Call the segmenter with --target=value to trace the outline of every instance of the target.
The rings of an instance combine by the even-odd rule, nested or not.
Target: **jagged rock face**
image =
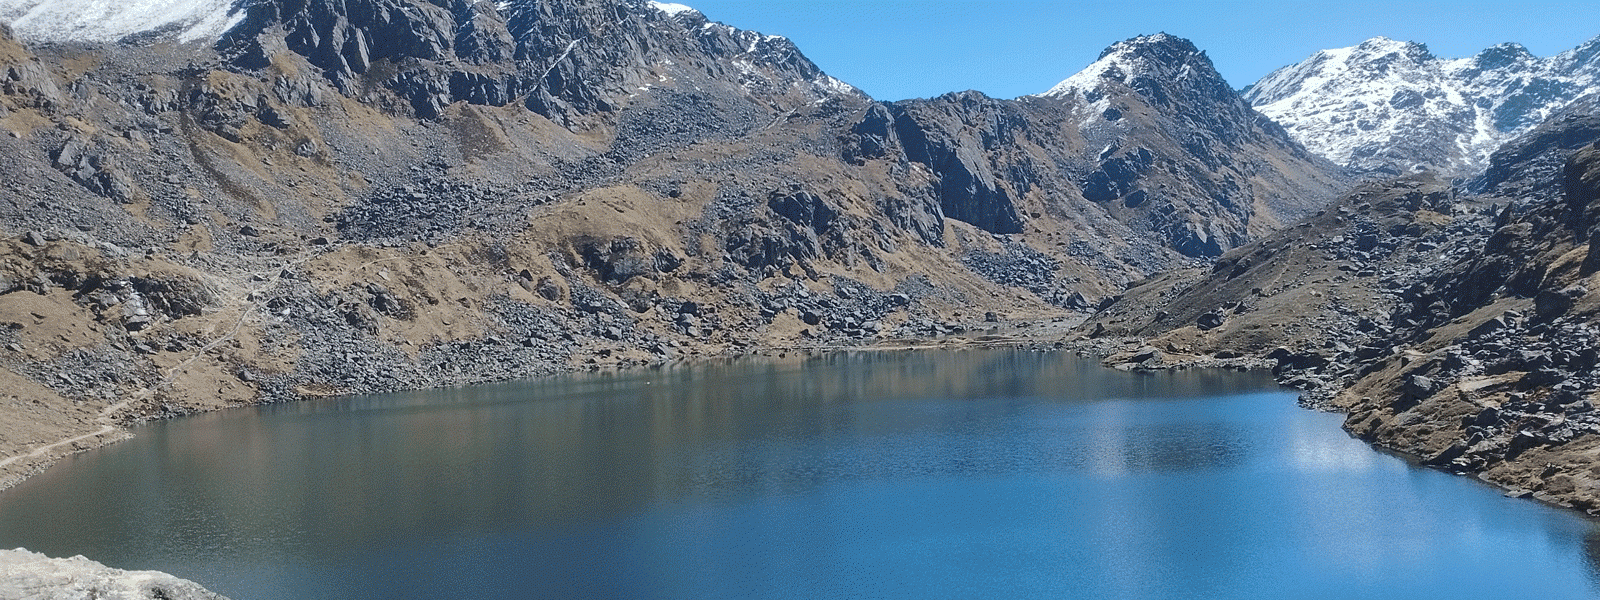
[[[1600,90],[1600,37],[1550,58],[1536,58],[1519,44],[1502,44],[1465,59],[1441,59],[1431,54],[1424,45],[1378,37],[1353,47],[1320,51],[1303,62],[1276,70],[1246,90],[1245,97],[1256,109],[1278,121],[1304,146],[1340,164],[1360,170],[1395,173],[1427,168],[1449,175],[1473,174],[1487,165],[1490,155],[1503,143],[1530,130],[1575,99]]]
[[[1004,159],[995,156],[998,149],[1016,147],[1016,129],[1026,127],[1026,117],[1018,104],[988,98],[976,92],[946,96],[932,102],[906,102],[888,106],[888,112],[893,115],[892,139],[897,140],[906,160],[922,164],[939,176],[937,191],[942,215],[972,224],[990,232],[1004,234],[1021,232],[1023,226],[1015,201],[1029,191],[1029,182],[1023,178],[1004,180],[996,174],[996,166],[1003,166]],[[871,112],[854,129],[869,132],[866,136],[869,145],[880,139],[884,118],[880,112]]]
[[[1217,73],[1204,53],[1187,40],[1163,33],[1147,36],[1142,36],[1116,43],[1104,50],[1093,64],[1040,95],[1048,98],[1077,94],[1092,102],[1103,101],[1112,90],[1105,88],[1109,82],[1115,81],[1158,104],[1169,105],[1178,100],[1198,101],[1194,108],[1217,102],[1229,103],[1236,96]],[[1113,108],[1111,103],[1100,106],[1102,110]]]
[[[407,99],[418,115],[437,118],[443,106],[459,101],[500,107],[519,100],[535,112],[563,123],[577,115],[614,110],[631,94],[654,87],[693,89],[716,83],[770,104],[786,105],[790,94],[811,102],[837,94],[860,95],[855,89],[824,74],[785,38],[741,30],[711,22],[694,10],[670,14],[640,0],[587,3],[562,0],[520,0],[497,4],[462,0],[427,2],[416,0],[277,0],[251,4],[248,17],[218,44],[233,65],[249,69],[263,69],[280,41],[288,50],[306,57],[343,91],[351,94],[371,78]]]
[[[571,129],[612,129],[608,158],[616,165],[705,140],[734,141],[781,115],[814,110],[849,111],[866,100],[858,91],[824,74],[787,40],[712,23],[695,10],[665,10],[637,0],[591,3],[551,0],[500,3],[402,0],[273,0],[248,4],[248,15],[216,44],[227,63],[244,74],[272,78],[271,99],[196,81],[188,92],[151,101],[151,109],[189,109],[197,126],[237,144],[256,121],[292,135],[294,107],[324,104],[323,83],[284,64],[293,55],[314,67],[339,94],[437,120],[454,102],[496,107],[520,105]],[[1084,219],[1118,223],[1091,227],[1107,236],[1126,237],[1118,228],[1130,228],[1187,257],[1212,257],[1329,197],[1340,179],[1272,131],[1270,124],[1244,106],[1191,43],[1165,35],[1118,44],[1101,61],[1124,58],[1143,66],[1135,77],[1102,81],[1105,69],[1093,69],[1095,102],[1062,95],[1003,102],[971,93],[873,108],[846,135],[845,159],[860,164],[871,158],[922,166],[934,176],[928,185],[912,174],[879,200],[886,217],[929,244],[943,244],[945,217],[1002,235],[1024,232],[1029,213],[1095,214]],[[356,239],[379,238],[460,213],[391,189],[372,194],[373,201],[337,218],[342,235]],[[59,147],[56,168],[95,193],[127,205],[143,193],[101,141],[68,139]],[[308,157],[319,152],[310,142],[295,142]],[[1091,109],[1087,125],[1075,122]]]
[[[1218,88],[1246,121],[1211,120],[1203,131],[1192,126],[1186,116],[1170,114],[1188,103],[1161,92],[1171,105],[1156,106],[1122,88],[1120,107],[1130,113],[1107,126],[1083,126],[1086,111],[1097,111],[1076,95],[999,100],[973,91],[879,105],[869,110],[846,136],[845,159],[855,161],[888,160],[923,168],[934,176],[938,211],[923,214],[946,216],[1001,235],[1026,231],[1031,213],[1066,214],[1111,237],[1123,237],[1122,227],[1188,258],[1214,257],[1327,199],[1343,181],[1335,168],[1256,124],[1265,123],[1224,86]],[[1209,169],[1192,168],[1199,152],[1215,161]]]
[[[695,10],[667,12],[642,3],[582,4],[558,1],[508,3],[497,11],[485,3],[411,6],[407,0],[372,0],[334,5],[324,2],[261,2],[222,44],[235,64],[256,69],[265,65],[281,23],[284,46],[316,65],[347,94],[377,65],[387,65],[379,75],[423,117],[435,117],[447,104],[460,101],[495,106],[520,100],[531,110],[564,124],[580,114],[621,111],[614,152],[634,156],[661,150],[631,141],[675,132],[686,141],[724,134],[740,135],[764,119],[759,115],[831,98],[861,99],[860,93],[822,73],[787,40],[712,23]],[[925,102],[910,101],[868,113],[857,126],[848,159],[882,158],[892,144],[901,159],[926,166],[938,178],[933,190],[938,209],[917,201],[885,200],[892,218],[933,244],[942,241],[941,218],[949,217],[1001,235],[1022,232],[1025,218],[1017,203],[1039,186],[1042,172],[1074,164],[1059,180],[1084,189],[1085,197],[1111,207],[1110,217],[1156,235],[1168,246],[1189,257],[1212,257],[1328,198],[1337,179],[1241,102],[1193,45],[1168,35],[1117,45],[1107,56],[1137,61],[1143,70],[1127,81],[1097,82],[1090,92],[1102,104],[1109,95],[1134,101],[1093,108],[1096,120],[1121,123],[1094,128],[1086,145],[1051,103],[1082,103],[1085,99],[1058,94],[1024,102],[997,101],[969,92]],[[1205,163],[1209,173],[1182,167],[1194,159]],[[1139,146],[1110,148],[1132,138],[1150,140]],[[1104,156],[1083,156],[1093,146]],[[1032,129],[1027,141],[1014,135]]]
[[[1567,213],[1566,218],[1569,228],[1576,232],[1578,241],[1588,243],[1587,255],[1579,272],[1588,275],[1600,270],[1600,133],[1596,133],[1589,145],[1574,152],[1562,171],[1562,183],[1566,196]]]
[[[62,100],[62,92],[43,65],[17,42],[10,27],[0,23],[0,93],[17,100],[19,105],[47,109]]]

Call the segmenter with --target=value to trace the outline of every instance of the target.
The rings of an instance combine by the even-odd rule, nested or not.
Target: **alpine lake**
[[[81,554],[116,568],[165,570],[238,600],[446,598],[1115,598],[1119,599],[1256,598],[1600,598],[1600,525],[1578,514],[1503,496],[1498,489],[1375,451],[1339,429],[1341,416],[1304,410],[1265,373],[1212,370],[1136,373],[1110,370],[1070,354],[1008,348],[953,351],[885,351],[737,360],[560,376],[513,383],[301,402],[219,412],[139,426],[132,440],[71,457],[0,495],[0,544],[63,557]]]

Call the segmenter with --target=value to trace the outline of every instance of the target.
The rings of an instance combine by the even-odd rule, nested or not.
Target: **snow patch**
[[[1094,90],[1107,78],[1125,78],[1131,70],[1141,70],[1141,65],[1130,64],[1131,52],[1120,42],[1101,58],[1082,70],[1070,76],[1038,96],[1049,97],[1060,97],[1069,95],[1074,92],[1085,94]]]
[[[688,12],[699,12],[695,9],[686,5],[675,3],[668,3],[652,1],[651,6],[671,16],[675,16],[681,13]]]
[[[824,75],[815,84],[818,89],[825,93],[841,95],[854,95],[861,94],[859,89],[832,76]]]
[[[10,25],[18,37],[29,40],[113,42],[129,35],[161,29],[173,28],[180,42],[214,41],[246,17],[247,2],[241,0],[0,0],[0,20]]]

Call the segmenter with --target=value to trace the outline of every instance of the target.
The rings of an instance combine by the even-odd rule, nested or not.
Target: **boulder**
[[[1423,399],[1431,396],[1442,387],[1439,383],[1428,377],[1423,375],[1410,375],[1405,378],[1402,389],[1403,394],[1410,398],[1419,399]]]
[[[128,571],[108,567],[80,556],[69,558],[50,558],[43,555],[19,548],[0,552],[0,598],[24,598],[32,600],[80,600],[91,598],[110,600],[134,600],[155,599],[178,600],[228,600],[223,596],[209,591],[197,584],[165,573],[154,571]]]

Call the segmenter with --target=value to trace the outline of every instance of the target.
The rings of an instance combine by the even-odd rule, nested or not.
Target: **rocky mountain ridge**
[[[264,69],[284,50],[298,54],[320,69],[339,91],[352,95],[359,86],[379,83],[407,101],[420,118],[438,118],[443,106],[456,102],[497,107],[520,101],[529,110],[566,125],[580,115],[617,109],[616,104],[658,85],[678,89],[723,88],[726,93],[760,97],[776,111],[792,103],[820,101],[835,94],[860,95],[855,89],[824,74],[787,40],[709,22],[695,10],[668,13],[642,1],[612,3],[516,2],[493,4],[460,0],[440,5],[393,0],[357,2],[257,2],[249,4],[247,16],[217,43],[227,63],[244,70]]]
[[[1452,176],[1470,176],[1486,167],[1490,155],[1502,144],[1532,129],[1578,98],[1600,92],[1600,36],[1550,58],[1536,57],[1519,44],[1509,43],[1489,48],[1468,59],[1440,59],[1422,44],[1377,37],[1352,47],[1319,51],[1302,62],[1276,70],[1245,90],[1244,97],[1258,110],[1282,124],[1292,136],[1314,152],[1359,171],[1399,174],[1425,168]]]
[[[1154,211],[1185,219],[1160,225],[1175,246],[1187,255],[1211,257],[1254,237],[1302,217],[1324,204],[1329,198],[1274,194],[1271,187],[1293,189],[1295,185],[1258,187],[1261,177],[1316,178],[1315,174],[1289,166],[1282,170],[1250,161],[1256,156],[1287,156],[1299,161],[1316,161],[1278,126],[1245,103],[1215,70],[1205,53],[1183,38],[1163,33],[1132,38],[1109,46],[1093,64],[1043,94],[1022,99],[1071,103],[1077,126],[1089,146],[1101,148],[1094,169],[1076,181],[1085,198],[1126,209]],[[1136,181],[1137,175],[1161,171],[1187,173],[1211,180],[1199,189],[1178,187],[1165,181]],[[1163,136],[1159,157],[1143,146],[1129,147],[1128,140]],[[1253,214],[1263,222],[1250,223]]]

